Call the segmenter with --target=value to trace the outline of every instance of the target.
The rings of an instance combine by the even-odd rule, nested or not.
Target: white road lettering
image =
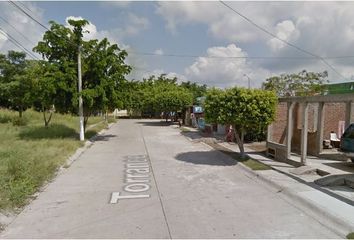
[[[136,184],[131,184],[124,187],[124,190],[128,192],[142,192],[146,191],[150,189],[150,186],[148,184],[140,183],[134,183]]]
[[[120,195],[120,192],[114,192],[111,194],[111,198],[110,202],[111,204],[115,204],[118,203],[118,200],[123,199],[133,199],[144,198],[148,198],[151,196],[149,195],[128,195],[124,196]]]
[[[112,192],[110,203],[113,204],[118,203],[119,200],[124,199],[131,199],[148,198],[151,196],[148,194],[142,194],[150,189],[150,185],[148,184],[150,181],[150,168],[148,160],[145,155],[136,155],[132,156],[127,156],[126,158],[125,181],[126,185],[122,189],[130,195],[121,195],[121,192]]]
[[[140,168],[136,169],[126,169],[126,172],[131,174],[138,173],[148,173],[150,172],[149,168],[143,168],[139,169]]]

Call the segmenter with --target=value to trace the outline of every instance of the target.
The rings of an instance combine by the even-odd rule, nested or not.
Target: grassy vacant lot
[[[78,139],[78,118],[74,116],[68,115],[54,114],[49,127],[45,128],[42,118],[42,114],[28,109],[23,115],[28,121],[27,126],[13,126],[11,119],[17,116],[17,113],[8,110],[0,109],[0,206],[0,210],[9,210],[18,208],[26,204],[29,199],[45,182],[53,177],[56,171],[77,148],[83,145]],[[85,137],[88,138],[94,135],[106,126],[101,117],[92,117],[89,120]]]

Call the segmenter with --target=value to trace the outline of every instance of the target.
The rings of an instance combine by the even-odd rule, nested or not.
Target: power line
[[[33,42],[22,33],[18,30],[17,29],[17,28],[10,23],[4,18],[1,16],[0,15],[0,19],[6,23],[20,35],[25,39],[34,45],[36,44]]]
[[[20,43],[13,37],[8,33],[6,33],[0,26],[0,33],[4,36],[15,45],[26,52],[33,58],[38,59],[36,60],[41,60],[36,56],[29,50]]]
[[[250,19],[246,16],[237,11],[233,8],[221,0],[219,0],[219,2],[247,21],[262,31],[273,37],[290,46],[304,53],[312,56],[315,57],[320,60],[326,65],[329,67],[336,73],[343,78],[346,79],[346,77],[345,77],[340,73],[323,58],[322,57],[312,53],[293,44],[285,40],[280,38],[274,34],[256,23]]]
[[[34,14],[34,13],[30,8],[26,6],[27,5],[20,1],[17,1],[18,3],[29,11]]]
[[[201,56],[197,55],[179,54],[160,54],[149,52],[127,52],[130,54],[146,56],[168,57],[185,58],[196,58],[200,57],[214,59],[276,59],[295,60],[318,60],[318,57],[308,57],[280,56]],[[326,59],[339,59],[354,58],[354,56],[348,56],[350,55],[346,56],[341,56],[325,57],[322,58]]]
[[[19,6],[14,2],[10,0],[9,2],[16,8],[35,22],[43,28],[47,30],[48,31],[52,32],[52,34],[56,37],[60,39],[62,39],[62,37],[58,35],[54,32],[52,31],[46,26],[30,14],[24,10],[24,9]],[[73,46],[77,47],[77,44],[69,40],[66,42],[70,44]]]
[[[50,31],[50,29],[43,24],[38,20],[32,16],[19,6],[17,4],[10,0],[9,2],[12,4],[24,14],[30,18],[42,27],[47,30]]]

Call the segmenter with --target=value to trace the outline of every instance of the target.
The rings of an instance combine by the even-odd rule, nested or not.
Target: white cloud
[[[125,38],[139,35],[140,33],[148,29],[150,25],[150,23],[148,19],[144,17],[140,17],[132,13],[128,13],[124,26],[107,30],[102,30],[97,33],[98,38],[104,36],[108,38],[109,39],[114,39],[116,43],[117,43],[124,45],[123,43]]]
[[[83,32],[83,39],[87,41],[87,40],[96,39],[98,39],[97,38],[99,34],[98,34],[96,26],[89,21],[87,22],[89,22],[85,27],[84,25]],[[73,30],[73,28],[69,23],[68,21],[71,19],[72,20],[79,21],[77,20],[81,20],[85,19],[80,16],[76,17],[77,16],[69,16],[65,18],[66,26],[67,27]]]
[[[4,44],[5,44],[8,39],[7,34],[3,31],[0,30],[0,50]]]
[[[159,76],[162,74],[166,74],[166,77],[171,78],[177,78],[177,82],[179,83],[187,80],[186,76],[183,76],[185,75],[174,72],[169,72],[162,69],[156,69],[151,71],[144,68],[136,68],[129,77],[128,79],[132,79],[141,80],[144,78],[148,78],[153,75],[155,76]]]
[[[162,49],[160,48],[161,49],[156,49],[154,52],[154,54],[161,55],[165,54],[164,53]]]
[[[180,26],[198,23],[207,25],[210,33],[216,38],[226,39],[232,41],[246,41],[255,40],[261,36],[258,31],[249,31],[250,26],[243,19],[236,15],[228,9],[227,9],[218,2],[195,2],[183,1],[181,2],[159,2],[156,11],[156,13],[162,16],[165,20],[167,29],[174,33],[178,32],[177,28]],[[254,8],[246,2],[242,2],[242,9],[257,14],[257,21],[264,23],[268,23],[267,10]]]
[[[2,17],[13,26],[3,22],[1,26],[6,34],[14,38],[22,45],[31,52],[32,49],[42,37],[44,32],[43,28],[21,12],[17,10],[12,6],[6,2],[0,2],[0,8],[2,13]],[[8,38],[3,36],[3,34],[0,34],[0,52],[5,53],[9,50],[24,51],[18,47],[11,42]],[[35,3],[25,2],[26,7],[30,9],[33,16],[41,22],[46,22],[43,19],[43,10],[37,7],[36,7]],[[32,53],[35,55],[40,56],[34,53]]]
[[[130,6],[131,2],[131,1],[122,0],[124,1],[119,0],[121,1],[108,1],[110,2],[106,1],[102,2],[101,6],[105,8],[113,8],[111,7],[118,8],[128,8]]]
[[[299,33],[296,29],[294,23],[290,20],[287,20],[280,22],[277,24],[275,29],[277,38],[273,38],[268,41],[268,45],[270,46],[273,51],[277,51],[285,47],[286,45],[284,42],[279,40],[280,39],[290,42],[297,41],[295,40],[299,37]]]
[[[220,46],[216,47],[212,47],[207,50],[207,57],[200,57],[190,66],[185,69],[186,76],[189,80],[212,86],[223,87],[238,86],[247,87],[248,80],[245,74],[251,79],[251,87],[260,87],[262,81],[270,75],[270,72],[262,68],[257,66],[248,60],[241,58],[236,59],[230,57],[246,57],[248,54],[234,44],[231,44],[225,47]]]
[[[149,26],[149,22],[147,18],[137,16],[132,13],[128,13],[127,21],[124,27],[110,29],[108,30],[98,30],[96,26],[92,22],[88,20],[89,24],[85,26],[83,30],[88,32],[83,33],[84,40],[97,39],[102,40],[100,39],[107,38],[112,43],[118,44],[120,48],[125,49],[129,49],[129,45],[124,43],[124,38],[137,35],[142,31],[147,29]],[[68,19],[80,20],[84,19],[80,16],[70,16],[66,18],[66,26],[72,28],[68,23]]]
[[[288,41],[299,47],[316,55],[325,56],[337,56],[354,55],[353,41],[354,35],[354,2],[285,2],[228,2],[227,4],[243,14],[256,23],[273,33],[278,37]],[[218,2],[159,2],[155,11],[165,19],[167,28],[174,32],[178,32],[178,27],[194,24],[201,24],[207,26],[209,32],[213,38],[239,44],[243,43],[256,45],[265,55],[278,56],[293,56],[310,57],[304,53],[289,46],[263,32]],[[309,61],[286,61],[281,60],[263,61],[263,67],[277,72],[283,70],[294,72],[304,69],[329,70],[330,80],[337,80],[341,78],[319,60]],[[350,77],[346,68],[352,65],[352,59],[345,60],[328,60],[338,71],[342,71],[345,76]]]

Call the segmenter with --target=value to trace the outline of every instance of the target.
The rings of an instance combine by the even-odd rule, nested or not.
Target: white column
[[[304,103],[303,103],[302,122],[301,142],[301,163],[304,165],[306,165],[307,150],[308,132],[308,103],[306,102]]]
[[[353,110],[352,105],[352,101],[348,101],[350,102],[346,102],[346,107],[345,122],[345,128],[347,128],[350,124],[352,121],[352,116]]]
[[[320,154],[323,150],[323,138],[324,120],[324,102],[320,102],[318,106],[318,110],[317,127],[316,144],[316,151],[317,155],[321,155]]]
[[[287,121],[286,138],[286,142],[287,154],[287,158],[290,158],[291,148],[291,143],[293,132],[293,109],[295,105],[295,102],[288,102],[287,117]]]
[[[273,124],[269,124],[271,125],[268,125],[267,132],[267,142],[272,142],[273,141],[272,137],[273,131],[272,132],[273,128]]]

